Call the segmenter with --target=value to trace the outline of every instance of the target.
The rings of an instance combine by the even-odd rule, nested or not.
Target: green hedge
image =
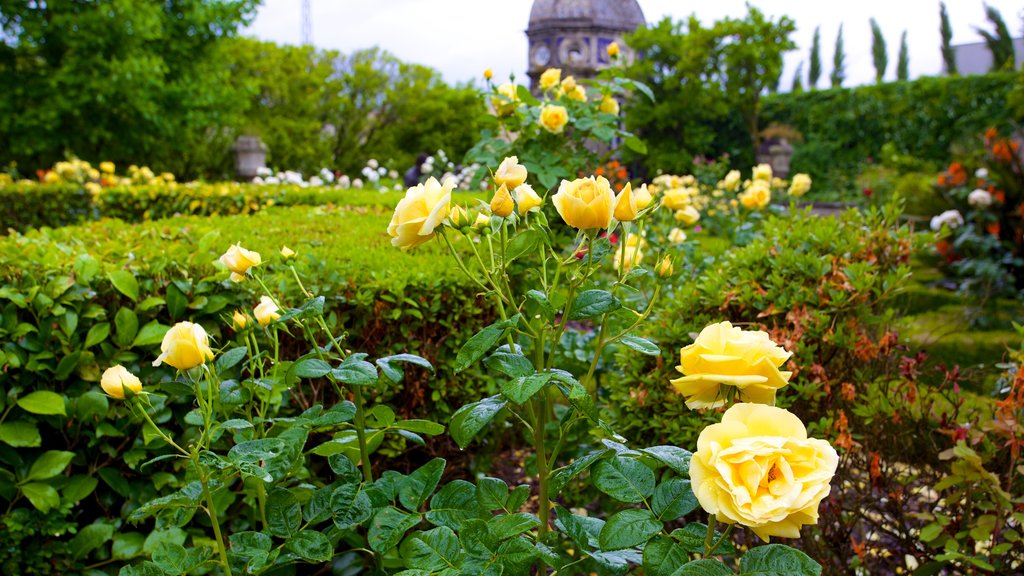
[[[855,181],[857,174],[870,159],[878,159],[884,144],[893,143],[896,152],[941,164],[949,161],[951,149],[956,143],[965,142],[976,148],[980,145],[980,137],[988,127],[1006,125],[1015,119],[1006,100],[1018,81],[1015,73],[992,74],[960,77],[925,77],[913,81],[775,95],[765,98],[760,123],[766,126],[772,123],[790,125],[803,134],[804,142],[796,144],[792,161],[792,171],[814,174],[815,190],[850,200],[859,200],[861,195]]]

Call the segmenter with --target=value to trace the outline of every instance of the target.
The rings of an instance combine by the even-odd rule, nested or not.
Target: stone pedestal
[[[243,181],[251,181],[257,176],[260,168],[265,168],[268,148],[258,136],[240,136],[231,148],[235,155],[236,176]]]

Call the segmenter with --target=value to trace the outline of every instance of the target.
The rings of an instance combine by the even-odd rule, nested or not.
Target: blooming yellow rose
[[[497,190],[491,201],[490,205],[491,213],[503,218],[510,216],[514,210],[514,201],[506,185],[502,183]]]
[[[180,370],[187,370],[203,364],[208,360],[212,360],[214,355],[210,348],[208,335],[201,325],[185,321],[177,323],[165,334],[161,346],[161,354],[153,363],[154,367],[164,363]]]
[[[726,410],[720,423],[708,426],[700,434],[690,465],[691,486],[702,508],[722,522],[747,526],[766,543],[772,537],[798,538],[801,525],[817,524],[819,503],[830,493],[830,483],[838,464],[838,454],[827,441],[808,437],[805,427],[797,417],[786,410],[770,406],[740,403]]]
[[[721,389],[723,385],[737,388],[741,401],[768,404],[774,404],[776,390],[786,385],[792,373],[778,370],[792,354],[770,340],[767,332],[743,330],[726,321],[705,327],[700,333],[694,343],[680,350],[681,364],[675,368],[685,376],[671,381],[675,389],[686,397],[686,405],[692,409],[720,407],[726,403],[726,391]]]
[[[100,184],[95,182],[88,182],[84,184],[85,190],[93,196],[97,196],[102,193],[102,188]]]
[[[618,101],[613,97],[609,95],[604,96],[599,105],[599,111],[614,115],[619,115],[620,107]]]
[[[663,277],[667,277],[671,276],[674,272],[674,268],[671,256],[665,255],[661,261],[658,267],[658,272],[659,276]]]
[[[636,196],[632,192],[631,184],[627,182],[622,190],[615,199],[615,205],[613,214],[616,220],[623,222],[627,222],[636,219],[639,210]]]
[[[690,205],[692,198],[700,193],[699,189],[692,187],[674,187],[666,190],[663,195],[663,203],[665,207],[671,210],[680,210]]]
[[[764,163],[765,164],[760,164],[753,169],[753,180],[760,180],[768,182],[772,180],[773,172],[771,165]]]
[[[513,189],[513,195],[518,206],[518,210],[521,215],[524,215],[528,212],[538,210],[543,203],[543,199],[539,196],[529,184],[522,184]]]
[[[623,257],[621,248],[614,249],[613,254],[613,268],[618,271],[622,266],[627,271],[640,264],[644,256],[643,249],[646,245],[646,241],[641,237],[635,234],[628,234],[624,240],[625,246],[625,253]]]
[[[99,166],[101,171],[106,174],[113,174],[115,171],[115,166],[113,162],[107,161],[103,161],[105,162],[101,162]]]
[[[539,119],[539,123],[547,130],[552,133],[561,133],[568,120],[568,116],[566,108],[562,106],[549,104],[544,106],[541,111]]]
[[[607,228],[613,215],[614,197],[608,180],[600,176],[596,178],[592,177],[577,179],[571,182],[562,180],[557,193],[552,196],[552,201],[563,220],[570,226],[581,230],[600,229]]]
[[[253,312],[254,317],[261,326],[266,327],[273,321],[280,318],[279,309],[273,300],[267,296],[261,296],[259,304],[255,308]]]
[[[737,170],[731,170],[721,183],[721,187],[728,190],[733,191],[737,189],[741,180],[741,173]]]
[[[573,89],[565,92],[565,96],[570,99],[580,102],[587,102],[587,95],[586,91],[584,87],[580,85],[576,85]]]
[[[613,41],[606,48],[607,55],[611,58],[616,58],[620,53],[620,48],[618,43]]]
[[[687,237],[685,233],[682,229],[678,228],[672,228],[668,236],[668,240],[673,243],[680,243],[685,242]]]
[[[142,389],[142,384],[139,378],[134,375],[121,365],[116,365],[105,370],[101,377],[100,386],[106,394],[114,398],[121,399],[126,398],[125,389],[129,390],[134,394],[139,394]]]
[[[491,103],[497,115],[502,116],[508,115],[514,111],[518,103],[518,99],[517,88],[515,84],[509,82],[496,86],[496,95],[491,97]]]
[[[771,190],[767,181],[761,180],[755,180],[739,197],[739,201],[745,208],[752,209],[762,209],[769,205],[771,198]]]
[[[648,189],[647,184],[642,184],[634,193],[636,200],[638,210],[645,210],[653,201],[653,194]]]
[[[454,179],[446,179],[442,186],[434,177],[430,177],[427,182],[408,189],[406,195],[398,204],[387,230],[392,239],[392,245],[407,250],[433,239],[435,229],[447,218],[450,209],[451,193],[454,186]]]
[[[540,75],[539,84],[542,90],[546,91],[550,90],[559,84],[561,80],[561,69],[555,68],[549,68]]]
[[[518,163],[518,156],[511,156],[503,159],[493,176],[495,185],[499,185],[505,184],[511,190],[524,183],[527,178],[528,174],[526,167]]]
[[[293,250],[286,246],[282,246],[280,253],[283,258],[288,259],[295,256],[297,254]]]
[[[235,310],[232,317],[232,322],[234,330],[240,330],[244,329],[248,322],[248,317],[244,313],[239,310]]]
[[[567,93],[571,92],[575,89],[577,85],[576,81],[574,77],[570,75],[563,79],[560,86],[563,92]]]
[[[700,212],[691,205],[688,205],[675,212],[674,218],[685,225],[690,226],[700,220]]]
[[[239,243],[230,247],[227,252],[220,257],[220,262],[231,271],[231,279],[236,282],[243,281],[245,275],[251,267],[261,264],[261,257],[259,253],[242,248]]]
[[[793,197],[800,197],[810,190],[812,183],[812,181],[808,174],[800,173],[794,176],[789,189],[788,194]]]
[[[484,78],[487,80],[491,80],[493,77],[493,72],[492,68],[486,68],[483,74]]]

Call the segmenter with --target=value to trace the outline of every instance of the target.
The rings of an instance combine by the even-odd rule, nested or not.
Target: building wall
[[[956,62],[959,74],[964,75],[989,73],[992,63],[992,58],[990,50],[984,42],[958,45],[954,46]],[[1024,38],[1013,40],[1016,57],[1016,64],[1019,69],[1024,61]]]

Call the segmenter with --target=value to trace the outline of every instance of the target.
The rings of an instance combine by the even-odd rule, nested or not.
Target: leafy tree
[[[811,90],[817,89],[817,84],[821,76],[822,69],[821,65],[820,48],[820,27],[816,27],[814,33],[810,55],[808,78],[809,86]]]
[[[998,9],[985,4],[986,18],[992,23],[993,28],[991,32],[975,27],[976,31],[983,37],[992,55],[992,71],[1005,70],[1013,70],[1015,66],[1015,54],[1012,37]]]
[[[259,0],[95,0],[87,3],[77,0],[0,0],[0,85],[5,87],[0,93],[0,152],[26,168],[48,166],[70,152],[91,160],[112,160],[119,163],[146,163],[157,169],[188,175],[203,169],[209,155],[208,143],[223,140],[220,128],[236,120],[243,102],[233,90],[226,71],[214,59],[218,43],[251,20]]]
[[[884,75],[888,62],[888,58],[886,44],[883,34],[876,20],[871,17],[870,22],[872,33],[872,47],[873,63],[876,73],[876,83],[882,83]]]
[[[942,56],[947,75],[957,75],[958,73],[955,56],[955,51],[951,44],[952,34],[952,30],[947,9],[944,2],[940,2],[940,34],[942,39],[941,50]]]
[[[909,79],[909,56],[907,40],[907,32],[905,29],[902,34],[897,66],[897,79],[900,81],[905,81]]]
[[[804,90],[802,82],[803,61],[797,67],[795,71],[791,86],[790,92],[795,93],[803,92]],[[812,86],[813,89],[813,83]]]
[[[843,37],[843,27],[841,23],[840,25],[836,40],[833,61],[833,69],[830,76],[830,81],[833,88],[841,87],[845,77],[845,57]]]

